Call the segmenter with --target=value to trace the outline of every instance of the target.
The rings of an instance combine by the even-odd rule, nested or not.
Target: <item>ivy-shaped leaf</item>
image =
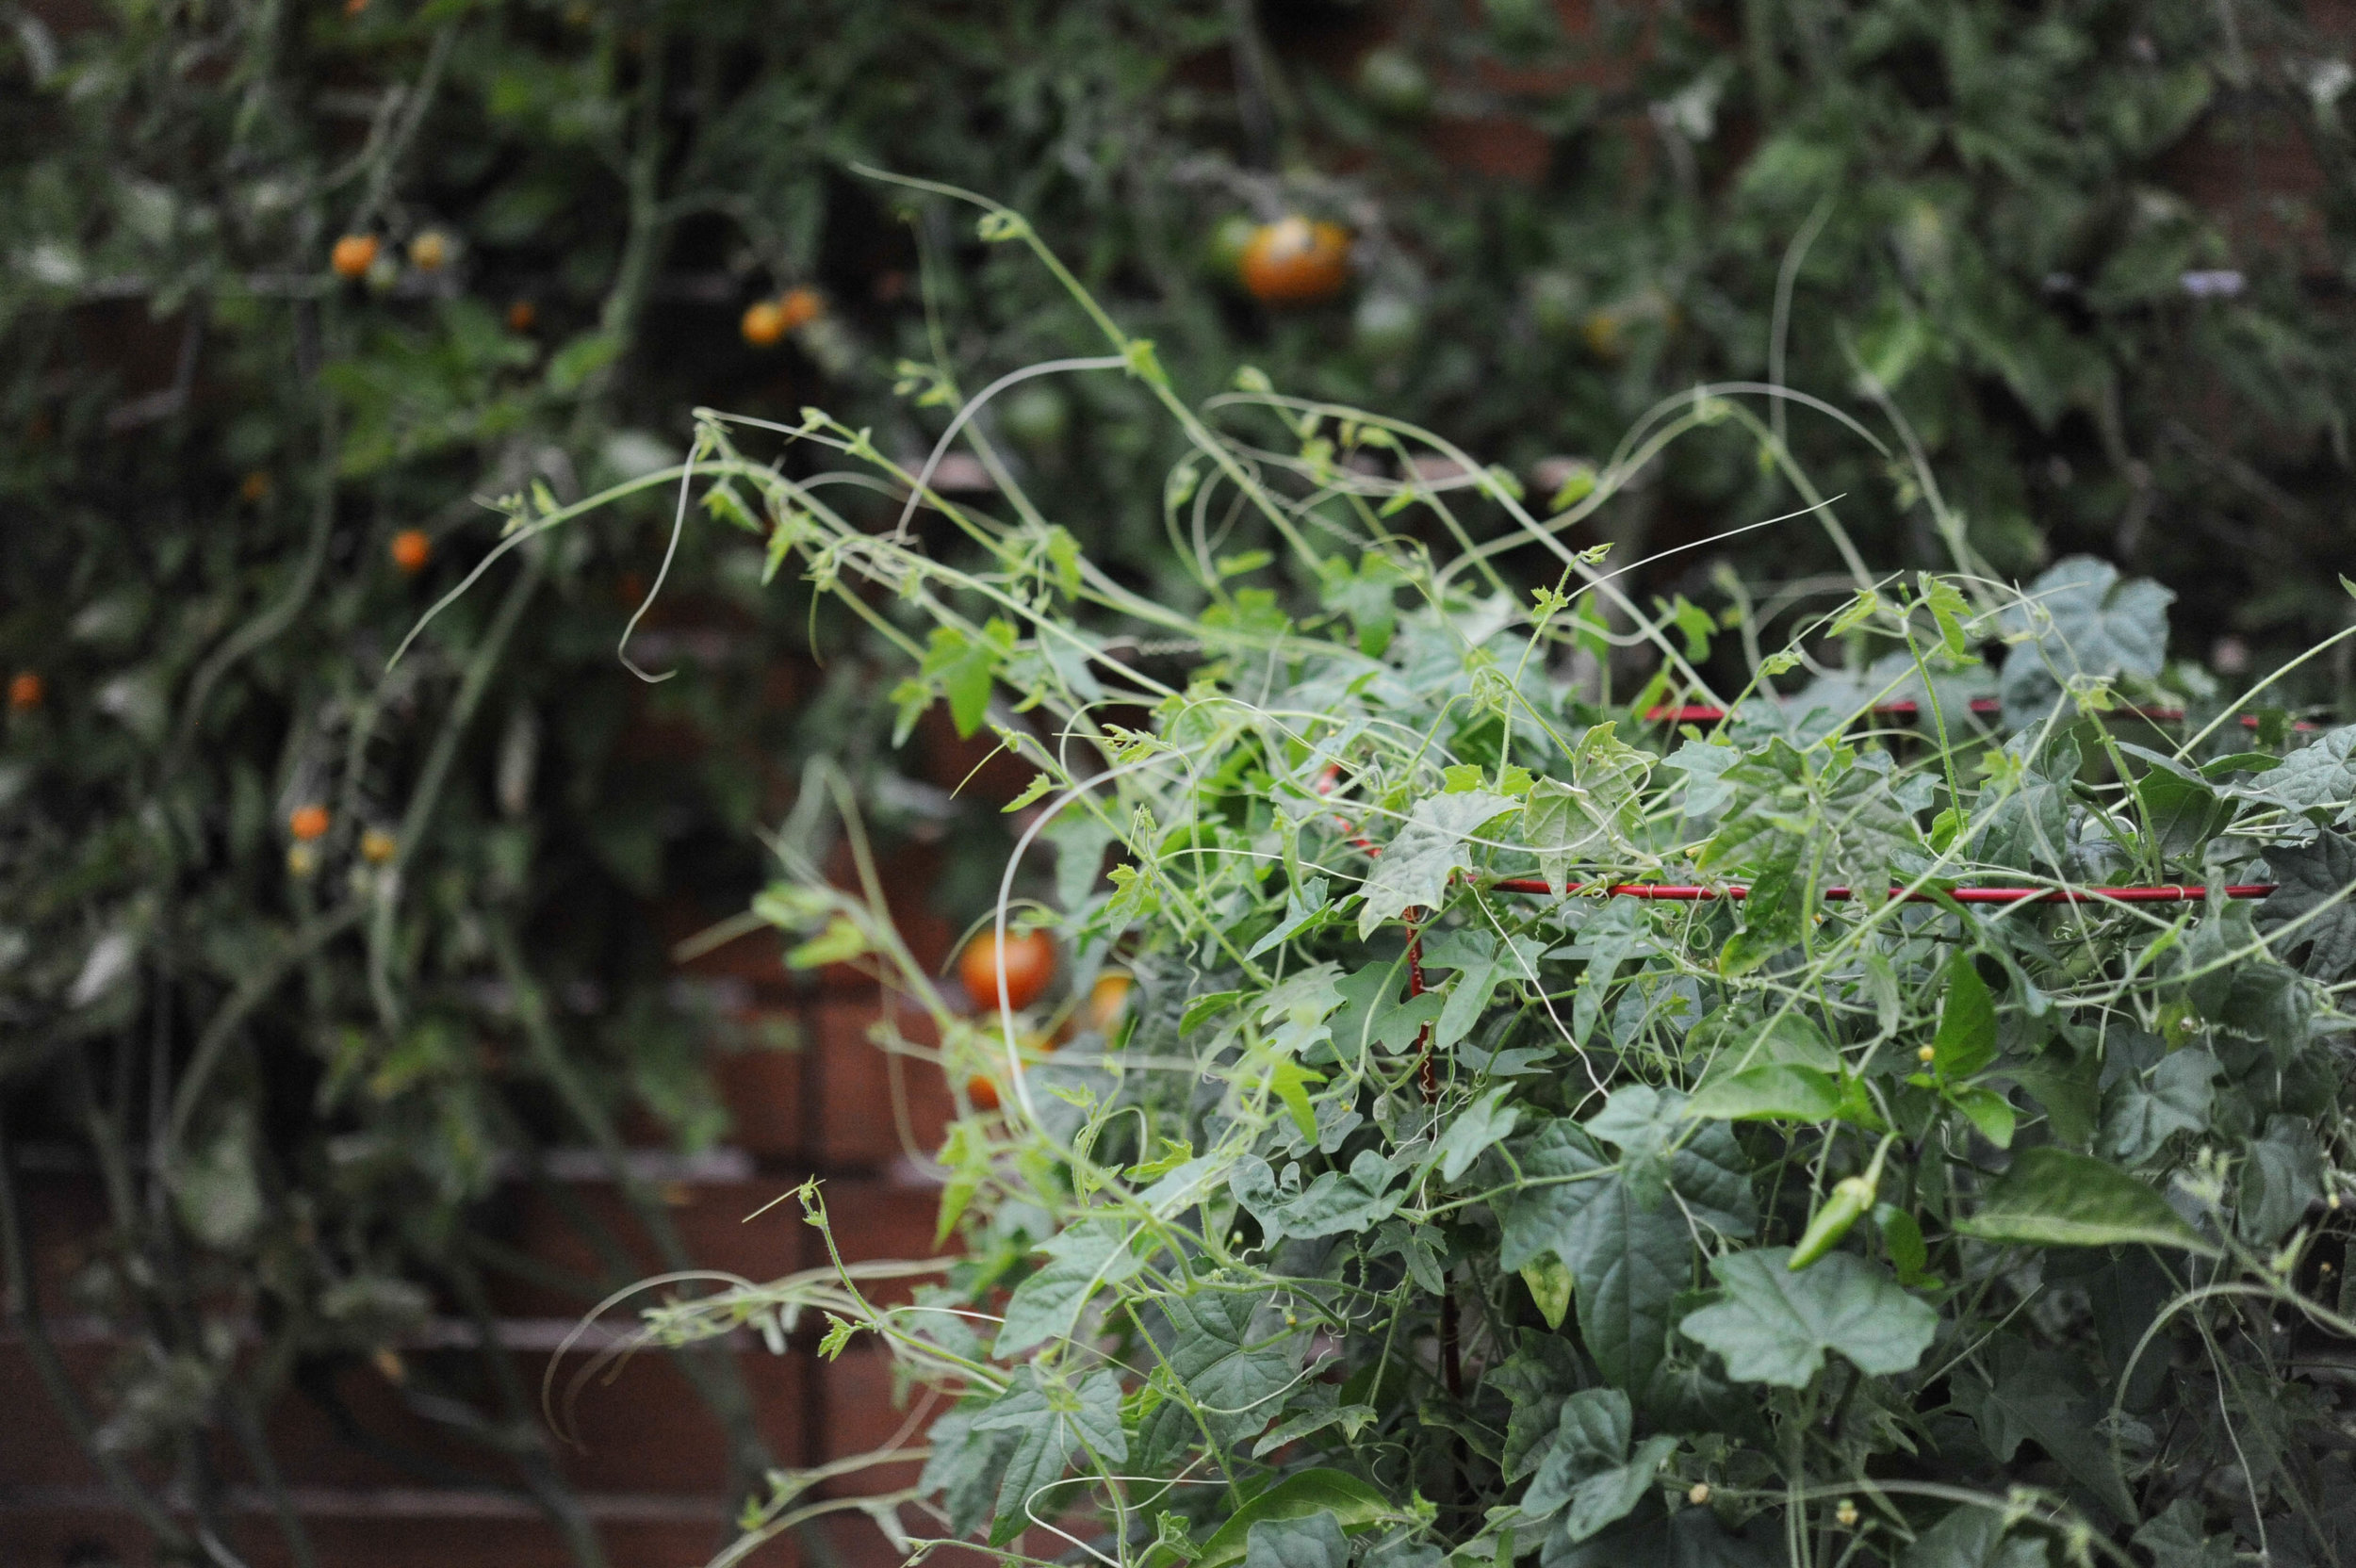
[[[1098,1289],[1134,1275],[1144,1264],[1129,1246],[1127,1229],[1115,1220],[1084,1220],[1069,1226],[1040,1245],[1051,1260],[1023,1281],[1008,1298],[994,1352],[1002,1359],[1052,1340],[1070,1336],[1089,1298]]]
[[[2029,585],[2026,594],[2036,611],[2018,605],[2005,609],[2000,622],[2007,635],[2030,637],[2008,650],[2000,678],[2006,722],[2020,727],[2038,720],[2061,694],[2060,680],[2075,675],[2156,677],[2165,662],[2168,629],[2166,613],[2175,593],[2149,580],[2121,580],[2118,568],[2092,556],[2071,556],[2054,564]]]
[[[2278,953],[2315,979],[2333,983],[2356,969],[2356,841],[2327,831],[2308,845],[2270,849],[2266,859],[2278,881],[2277,890],[2264,900],[2258,915]]]
[[[1364,887],[1358,928],[1362,940],[1386,921],[1396,919],[1411,908],[1435,908],[1445,902],[1449,876],[1471,864],[1466,841],[1494,820],[1521,807],[1513,798],[1489,791],[1476,790],[1429,796],[1415,803],[1399,831],[1383,849]]]
[[[1254,1155],[1238,1164],[1231,1184],[1237,1200],[1257,1218],[1272,1239],[1283,1236],[1308,1238],[1370,1229],[1396,1210],[1408,1194],[1405,1187],[1388,1192],[1394,1174],[1390,1162],[1373,1149],[1361,1150],[1347,1171],[1328,1170],[1317,1176],[1299,1193],[1288,1196],[1279,1185],[1268,1162]]]
[[[1938,1324],[1938,1314],[1861,1256],[1834,1251],[1796,1274],[1789,1268],[1792,1249],[1773,1248],[1723,1255],[1710,1266],[1724,1292],[1722,1299],[1685,1316],[1681,1331],[1720,1355],[1734,1380],[1804,1388],[1821,1369],[1825,1352],[1837,1351],[1866,1373],[1886,1376],[1911,1370],[1930,1343]]]
[[[1565,886],[1574,862],[1629,854],[1642,808],[1642,792],[1656,758],[1617,740],[1612,722],[1590,727],[1570,748],[1571,782],[1543,777],[1530,787],[1523,827],[1523,839],[1537,855],[1542,878],[1559,890]]]

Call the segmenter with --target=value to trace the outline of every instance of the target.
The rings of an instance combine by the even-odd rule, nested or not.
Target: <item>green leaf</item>
[[[928,1433],[932,1450],[917,1483],[924,1495],[941,1495],[948,1509],[950,1532],[960,1537],[973,1533],[990,1514],[1016,1439],[1007,1433],[973,1429],[980,1412],[960,1408],[940,1417]]]
[[[1331,1517],[1344,1533],[1358,1533],[1399,1515],[1384,1494],[1357,1478],[1338,1470],[1320,1467],[1291,1476],[1239,1508],[1204,1544],[1193,1568],[1232,1568],[1246,1561],[1252,1527],[1270,1522],[1304,1519],[1320,1513]]]
[[[1982,1239],[2035,1246],[2104,1246],[2135,1244],[2179,1248],[2211,1256],[2215,1251],[2175,1213],[2159,1192],[2112,1165],[2086,1155],[2048,1146],[2021,1152],[2008,1170],[1988,1189],[1976,1212],[1956,1223],[1955,1230]]]
[[[1983,1086],[1950,1091],[1949,1100],[1985,1138],[2001,1149],[2010,1148],[2017,1124],[2017,1113],[2007,1098],[1996,1089]]]
[[[1065,1510],[1053,1501],[1038,1509],[1040,1492],[1061,1478],[1073,1454],[1085,1448],[1112,1465],[1128,1457],[1120,1416],[1121,1391],[1117,1372],[1105,1367],[1084,1380],[1076,1388],[1036,1382],[1018,1384],[972,1422],[975,1431],[1010,1431],[1016,1440],[998,1487],[990,1535],[992,1544],[1004,1544],[1038,1518],[1052,1518]]]
[[[1511,1135],[1520,1115],[1518,1108],[1503,1104],[1512,1086],[1497,1086],[1454,1116],[1429,1157],[1444,1182],[1455,1182],[1481,1153]]]
[[[1970,604],[1961,591],[1947,580],[1923,573],[1917,576],[1923,602],[1931,611],[1945,650],[1951,657],[1960,660],[1971,656],[1971,645],[1963,626],[1972,616]]]
[[[1285,917],[1278,925],[1261,937],[1246,954],[1247,958],[1255,958],[1316,925],[1322,924],[1331,903],[1328,879],[1320,876],[1308,878],[1287,890]]]
[[[786,965],[793,970],[808,970],[857,957],[870,951],[870,944],[865,934],[855,922],[846,916],[838,914],[831,917],[820,932],[789,950],[785,956]]]
[[[1642,810],[1642,792],[1656,758],[1617,740],[1613,722],[1590,727],[1570,748],[1571,782],[1544,778],[1530,786],[1523,829],[1524,841],[1537,853],[1542,877],[1559,890],[1565,885],[1575,860],[1607,858],[1625,851],[1636,836]]]
[[[1912,1285],[1924,1281],[1928,1261],[1927,1250],[1918,1220],[1906,1211],[1884,1203],[1874,1211],[1874,1217],[1886,1250],[1902,1285]]]
[[[2188,1496],[2177,1498],[2167,1511],[2145,1523],[2135,1532],[2132,1542],[2151,1554],[2156,1568],[2233,1568],[2236,1558],[2231,1534],[2206,1535],[2203,1531],[2205,1511],[2201,1498]]]
[[[2281,805],[2325,824],[2345,826],[2356,820],[2356,724],[2329,730],[2307,744],[2287,754],[2256,782],[2231,792],[2243,798]]]
[[[1575,1281],[1566,1266],[1550,1251],[1543,1253],[1520,1269],[1519,1273],[1548,1328],[1558,1331],[1565,1319],[1574,1295]]]
[[[1411,1189],[1388,1191],[1394,1173],[1388,1161],[1378,1151],[1361,1150],[1347,1171],[1327,1170],[1315,1178],[1304,1190],[1288,1197],[1279,1186],[1267,1161],[1253,1155],[1238,1165],[1230,1184],[1237,1199],[1271,1234],[1308,1238],[1370,1229],[1396,1210]]]
[[[1435,909],[1445,902],[1449,876],[1471,864],[1466,841],[1491,821],[1520,807],[1513,798],[1485,790],[1427,797],[1415,803],[1402,827],[1379,857],[1365,886],[1358,930],[1362,940],[1385,922],[1412,908]]]
[[[1120,1222],[1107,1220],[1082,1220],[1049,1238],[1039,1247],[1052,1260],[1019,1284],[1008,1300],[993,1352],[1001,1359],[1072,1333],[1082,1310],[1098,1289],[1134,1275],[1144,1263],[1128,1245],[1127,1232]]]
[[[1568,1266],[1577,1283],[1581,1338],[1608,1379],[1623,1387],[1640,1387],[1662,1354],[1669,1305],[1688,1279],[1691,1244],[1682,1220],[1661,1207],[1647,1209],[1636,1203],[1619,1171],[1607,1164],[1593,1139],[1568,1121],[1557,1120],[1512,1148],[1528,1185],[1496,1200],[1505,1229],[1499,1264],[1516,1271],[1549,1251]]]
[[[1298,1374],[1305,1334],[1284,1326],[1263,1296],[1208,1289],[1192,1296],[1161,1298],[1157,1304],[1170,1332],[1168,1369],[1201,1409],[1202,1420],[1214,1442],[1233,1447],[1265,1429]],[[1165,1410],[1170,1418],[1192,1428],[1195,1417],[1174,1399]]]
[[[2040,867],[2060,871],[2067,852],[2070,785],[2082,762],[2077,743],[2066,735],[2054,738],[2033,762],[2026,754],[2037,739],[2034,730],[2016,737],[1998,757],[2017,766],[2017,776],[2007,790],[2000,772],[1974,806],[1987,819],[1978,848],[1982,858],[1998,866],[2026,872]]]
[[[2241,1168],[2235,1228],[2244,1239],[2260,1248],[2277,1245],[2323,1193],[2316,1175],[2325,1166],[2325,1158],[2314,1131],[2302,1117],[2277,1115],[2270,1118],[2264,1136],[2249,1144],[2249,1157]]]
[[[2205,1051],[2191,1047],[2164,1056],[2146,1072],[2129,1071],[2111,1089],[2102,1120],[2101,1150],[2105,1156],[2129,1167],[2138,1166],[2159,1152],[2168,1137],[2178,1132],[2200,1133],[2209,1127],[2214,1081],[2222,1071],[2215,1057]]]
[[[985,716],[996,669],[1013,653],[1014,629],[1001,618],[993,617],[984,626],[980,639],[972,639],[955,627],[934,627],[919,672],[921,679],[948,697],[953,722],[959,737],[970,737],[978,730]]]
[[[1958,950],[1946,965],[1947,991],[1933,1046],[1935,1067],[1941,1076],[1951,1079],[1966,1078],[1981,1070],[1996,1054],[1996,1016],[1992,998],[1969,952]]]
[[[1739,1381],[1804,1388],[1821,1370],[1825,1352],[1837,1350],[1864,1372],[1888,1377],[1915,1367],[1937,1330],[1938,1315],[1932,1308],[1906,1292],[1874,1266],[1854,1253],[1835,1252],[1797,1274],[1790,1270],[1791,1249],[1773,1248],[1723,1255],[1711,1264],[1724,1293],[1722,1299],[1685,1316],[1681,1331],[1722,1357],[1730,1377]]]
[[[2004,1510],[1969,1504],[1955,1508],[1907,1545],[1898,1558],[1899,1568],[2044,1568],[2049,1557],[2042,1542],[2034,1536],[2008,1534],[2008,1517]]]
[[[1321,1510],[1304,1518],[1260,1520],[1248,1529],[1245,1568],[1349,1568],[1352,1548],[1333,1511]]]
[[[1998,1336],[1981,1354],[1993,1372],[1993,1382],[1980,1382],[1976,1399],[1970,1391],[1977,1379],[1959,1378],[1961,1403],[1972,1410],[1985,1443],[2001,1462],[2009,1462],[2022,1439],[2033,1440],[2119,1519],[2134,1519],[2136,1507],[2116,1466],[2103,1428],[2107,1403],[2075,1358],[2054,1352],[2031,1350],[2011,1336]]]
[[[1563,1536],[1572,1543],[1584,1541],[1628,1515],[1660,1481],[1661,1469],[1678,1446],[1678,1438],[1665,1434],[1652,1437],[1641,1444],[1626,1464],[1587,1477],[1573,1489],[1561,1528]]]
[[[2119,749],[2145,761],[2148,770],[2132,784],[2147,834],[2166,858],[2197,858],[2201,845],[2231,820],[2234,807],[2196,772],[2166,755],[2122,742]]]
[[[2056,563],[2029,585],[2025,597],[2042,615],[2021,604],[2004,610],[2000,623],[2007,635],[2031,634],[2033,640],[2009,648],[2000,676],[2006,722],[2021,727],[2040,718],[2061,693],[2060,680],[2075,675],[2157,677],[2165,661],[2168,628],[2166,612],[2174,592],[2148,580],[2122,580],[2116,566],[2089,556],[2074,556]]]
[[[2044,1110],[2055,1139],[2072,1147],[2085,1147],[2095,1135],[2100,1109],[2099,1065],[2091,1056],[2080,1061],[2063,1050],[2046,1053],[2026,1066],[2008,1066],[2006,1070]]]
[[[2298,963],[2302,972],[2316,979],[2334,983],[2356,969],[2356,841],[2328,830],[2308,845],[2269,848],[2266,858],[2279,885],[2263,902],[2257,914],[2279,956]],[[2281,929],[2297,922],[2295,929]]]
[[[1732,1120],[1782,1120],[1822,1122],[1841,1117],[1845,1101],[1842,1085],[1835,1076],[1812,1068],[1770,1062],[1705,1084],[1685,1105],[1686,1117]]]
[[[1589,1389],[1564,1398],[1558,1417],[1555,1440],[1532,1484],[1525,1509],[1533,1513],[1550,1512],[1567,1498],[1567,1487],[1579,1478],[1624,1462],[1633,1433],[1632,1408],[1628,1395],[1617,1389]]]

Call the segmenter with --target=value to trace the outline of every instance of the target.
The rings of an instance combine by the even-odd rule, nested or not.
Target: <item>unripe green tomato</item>
[[[1251,216],[1232,214],[1214,224],[1205,244],[1204,260],[1206,270],[1222,284],[1239,287],[1241,284],[1241,268],[1244,255],[1258,233],[1260,226]]]
[[[1568,339],[1579,332],[1584,314],[1585,288],[1575,274],[1552,269],[1530,273],[1525,280],[1524,288],[1533,324],[1542,335],[1551,339]]]
[[[998,406],[1001,425],[1012,439],[1031,450],[1041,450],[1059,446],[1070,426],[1070,400],[1060,388],[1036,381],[1010,392]]]
[[[1369,291],[1359,302],[1352,317],[1353,342],[1360,351],[1376,360],[1397,359],[1414,349],[1423,329],[1423,311],[1418,302],[1404,294],[1378,289]]]
[[[1433,91],[1431,75],[1408,51],[1395,46],[1385,45],[1369,51],[1361,61],[1355,77],[1359,93],[1373,106],[1383,113],[1400,118],[1417,118],[1430,108]]]

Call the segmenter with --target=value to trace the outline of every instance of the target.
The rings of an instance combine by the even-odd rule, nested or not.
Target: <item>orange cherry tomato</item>
[[[423,569],[431,560],[433,549],[432,539],[423,531],[411,529],[398,531],[390,542],[390,553],[395,565],[405,574],[414,575]]]
[[[824,312],[824,301],[815,289],[805,286],[793,288],[778,299],[776,304],[783,331],[795,330],[818,318]]]
[[[1085,1026],[1101,1034],[1109,1034],[1121,1013],[1134,982],[1129,974],[1115,972],[1101,974],[1094,983],[1081,1011]]]
[[[45,683],[41,674],[25,670],[14,676],[8,685],[8,706],[13,711],[25,712],[40,709],[45,698]]]
[[[372,236],[349,234],[337,239],[331,252],[331,268],[337,275],[349,279],[359,279],[367,273],[379,253],[379,241]]]
[[[741,319],[741,333],[747,343],[760,348],[770,348],[780,341],[788,329],[784,308],[777,301],[764,299],[747,308]]]
[[[1332,298],[1347,285],[1351,242],[1349,233],[1338,224],[1293,216],[1261,227],[1244,251],[1240,271],[1247,290],[1264,304],[1312,303]]]
[[[987,1111],[994,1111],[1000,1107],[1000,1098],[994,1083],[985,1075],[976,1074],[969,1078],[966,1086],[967,1097],[976,1108]]]
[[[328,832],[331,815],[323,805],[310,803],[298,808],[290,814],[288,830],[297,841],[307,842],[319,840]]]
[[[1045,992],[1055,968],[1055,952],[1052,939],[1040,931],[1009,938],[1002,950],[994,932],[985,932],[970,941],[959,957],[959,978],[970,995],[980,1007],[995,1008],[1001,1004],[999,979],[1003,972],[1006,1005],[1016,1009],[1024,1008]]]
[[[536,305],[530,300],[519,299],[511,302],[506,315],[506,324],[511,331],[519,334],[530,332],[536,323]]]

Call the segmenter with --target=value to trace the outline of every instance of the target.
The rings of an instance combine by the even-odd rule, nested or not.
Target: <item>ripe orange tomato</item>
[[[45,699],[45,682],[40,674],[30,671],[23,671],[14,676],[8,684],[8,706],[13,711],[27,712],[39,709]]]
[[[1292,216],[1260,227],[1244,252],[1240,270],[1247,291],[1265,304],[1310,303],[1332,298],[1347,285],[1351,240],[1349,233],[1338,224]]]
[[[1000,1006],[999,980],[1003,972],[1006,1004],[1015,1009],[1025,1007],[1044,993],[1055,972],[1055,953],[1052,939],[1040,931],[1010,938],[1002,950],[994,932],[985,932],[970,941],[959,957],[959,975],[963,986],[978,1006],[990,1010]]]
[[[519,334],[531,331],[536,323],[536,307],[531,300],[518,299],[512,302],[506,314],[506,322],[510,331]]]
[[[422,570],[430,562],[433,551],[432,539],[420,530],[410,529],[398,531],[390,542],[390,554],[395,564],[403,574],[414,575]]]
[[[1085,1026],[1101,1034],[1109,1034],[1124,1006],[1133,984],[1130,974],[1114,972],[1101,974],[1094,983],[1081,1011]]]
[[[788,329],[783,307],[775,300],[762,300],[746,308],[741,319],[741,333],[747,343],[759,348],[772,347],[781,339]]]
[[[977,1108],[987,1111],[994,1111],[1000,1107],[1000,1098],[994,1083],[986,1075],[976,1074],[969,1078],[966,1086],[967,1097]]]
[[[824,313],[824,301],[815,289],[806,286],[794,287],[780,297],[776,304],[783,331],[794,331],[818,318]]]
[[[301,841],[307,842],[319,840],[328,832],[331,815],[323,805],[311,803],[300,807],[291,813],[289,820],[289,830],[293,838]]]
[[[372,236],[348,234],[337,239],[331,253],[331,268],[337,275],[349,279],[359,279],[367,273],[378,255],[380,242]]]
[[[412,266],[422,271],[432,272],[440,270],[449,261],[450,248],[448,237],[438,230],[427,230],[416,236],[408,246],[408,257]]]

